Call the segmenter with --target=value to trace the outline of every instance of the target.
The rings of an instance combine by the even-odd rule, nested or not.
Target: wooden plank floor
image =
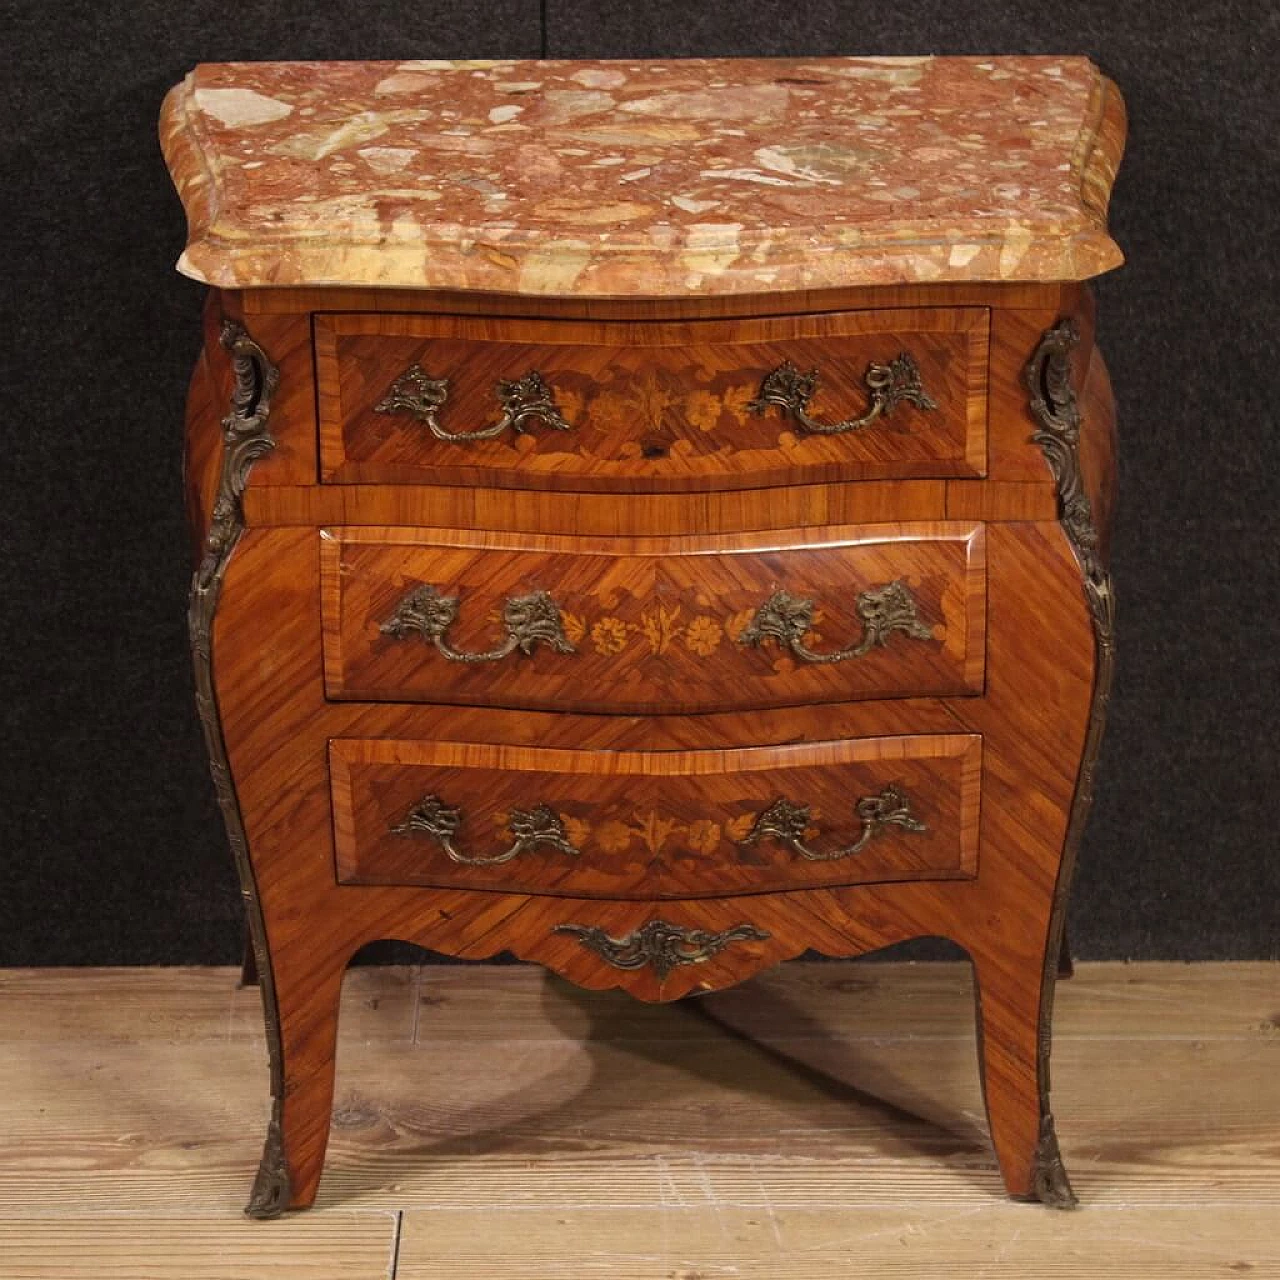
[[[345,987],[334,1138],[317,1210],[272,1224],[240,1217],[267,1117],[267,1070],[256,990],[237,991],[231,969],[0,971],[0,1280],[437,1280],[822,1280],[851,1277],[1280,1278],[1280,965],[1085,965],[1060,990],[1053,1078],[1059,1134],[1083,1209],[1070,1215],[1005,1201],[985,1136],[973,1038],[968,965],[791,964],[731,991],[665,1008],[577,990],[532,968],[475,966],[353,971]]]

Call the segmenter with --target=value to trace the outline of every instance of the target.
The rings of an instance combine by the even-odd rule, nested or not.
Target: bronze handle
[[[822,862],[834,861],[855,855],[890,826],[898,826],[911,833],[926,833],[927,827],[913,816],[909,799],[895,783],[876,796],[864,797],[856,801],[855,812],[862,825],[861,833],[851,845],[823,851],[812,849],[803,841],[812,815],[808,805],[796,805],[783,798],[777,799],[757,817],[750,831],[739,843],[745,846],[763,839],[775,839],[787,845],[806,860]]]
[[[469,856],[458,849],[452,841],[463,818],[461,809],[448,806],[436,794],[427,794],[401,821],[390,828],[393,834],[406,836],[425,835],[435,840],[453,862],[470,866],[495,866],[507,863],[522,853],[546,844],[563,854],[576,857],[581,851],[568,840],[566,830],[558,814],[546,804],[539,804],[529,810],[511,810],[506,828],[514,843],[507,849],[493,856]]]
[[[487,652],[464,652],[451,647],[445,633],[457,617],[460,598],[444,596],[430,583],[415,588],[401,600],[390,618],[379,625],[381,633],[401,640],[417,633],[450,661],[468,663],[499,661],[517,650],[529,656],[539,644],[546,644],[556,652],[569,654],[577,652],[565,633],[561,609],[545,590],[508,598],[504,604],[502,618],[506,636],[503,642]]]
[[[660,919],[652,919],[633,932],[620,938],[611,937],[602,927],[572,923],[559,925],[552,932],[575,935],[584,947],[593,951],[608,963],[620,969],[635,971],[651,964],[660,980],[664,980],[675,967],[704,962],[734,941],[766,941],[770,934],[744,922],[718,933],[676,925]]]
[[[938,406],[923,388],[919,368],[909,353],[903,352],[886,364],[870,363],[862,379],[870,394],[870,404],[863,416],[832,423],[822,423],[808,416],[808,408],[820,382],[817,368],[803,374],[789,359],[764,378],[757,398],[748,403],[748,410],[763,417],[769,405],[778,405],[806,434],[835,435],[864,429],[905,401],[923,410],[934,410]]]
[[[900,579],[882,587],[861,592],[856,598],[855,608],[863,629],[861,638],[843,649],[822,653],[805,647],[804,637],[811,628],[815,606],[814,601],[777,591],[762,605],[739,637],[739,643],[757,647],[769,638],[785,646],[798,658],[809,663],[831,663],[864,656],[875,646],[885,647],[893,631],[902,631],[915,639],[933,639],[933,630],[919,619],[915,600]]]
[[[406,412],[425,425],[436,438],[446,441],[465,442],[495,438],[510,429],[520,434],[526,430],[526,423],[536,419],[554,430],[571,430],[571,425],[560,413],[551,390],[539,372],[533,370],[515,381],[499,380],[495,386],[495,394],[502,412],[499,420],[487,426],[468,431],[449,431],[442,427],[437,416],[448,397],[448,378],[432,378],[419,364],[414,364],[397,377],[383,398],[374,407],[374,412],[391,414]]]

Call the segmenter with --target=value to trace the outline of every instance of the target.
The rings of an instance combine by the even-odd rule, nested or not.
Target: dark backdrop
[[[267,59],[1087,52],[1121,85],[1131,110],[1130,148],[1113,201],[1113,227],[1130,265],[1098,283],[1101,326],[1122,414],[1122,511],[1113,555],[1120,610],[1120,660],[1097,802],[1081,861],[1071,920],[1083,957],[1260,958],[1280,951],[1280,783],[1273,703],[1280,676],[1280,563],[1276,353],[1280,25],[1275,4],[1204,0],[1195,7],[1094,0],[1088,4],[938,0],[910,4],[721,0],[711,3],[526,0],[289,4],[260,0],[72,4],[6,0],[0,42],[7,47],[0,188],[6,286],[0,495],[0,705],[4,718],[0,964],[228,962],[238,954],[241,912],[194,718],[183,621],[188,562],[181,517],[180,428],[186,377],[196,352],[201,289],[173,273],[184,224],[154,137],[162,94],[197,61]]]

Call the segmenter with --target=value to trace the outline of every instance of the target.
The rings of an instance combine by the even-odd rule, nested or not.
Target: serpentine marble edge
[[[189,218],[190,237],[178,269],[219,288],[343,285],[609,297],[757,293],[916,282],[1079,281],[1120,265],[1123,256],[1105,229],[1106,207],[1124,143],[1124,106],[1117,90],[1088,59],[1072,57],[913,57],[644,61],[252,63],[200,65],[167,95],[161,122],[161,144]]]

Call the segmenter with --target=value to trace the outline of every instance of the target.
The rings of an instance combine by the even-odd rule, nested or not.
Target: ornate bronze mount
[[[1051,1208],[1068,1210],[1077,1208],[1079,1203],[1072,1187],[1061,1156],[1052,1114],[1047,1112],[1041,1116],[1040,1134],[1033,1161],[1033,1194],[1038,1201]]]
[[[222,420],[224,446],[219,484],[206,539],[204,556],[197,573],[194,589],[211,595],[206,622],[211,624],[217,597],[216,584],[244,527],[242,499],[252,465],[276,446],[268,426],[273,395],[279,384],[279,370],[239,322],[223,319],[219,343],[230,353],[233,377],[230,411]]]
[[[272,398],[279,384],[279,370],[239,321],[223,318],[219,344],[229,353],[233,378],[229,413],[222,419],[223,445],[219,483],[201,560],[191,581],[188,622],[193,658],[196,700],[217,797],[245,902],[263,1006],[271,1076],[272,1112],[260,1165],[245,1212],[248,1217],[262,1219],[279,1217],[291,1200],[290,1178],[282,1146],[281,1125],[285,1081],[278,1005],[263,916],[243,820],[232,779],[213,680],[213,626],[226,570],[244,528],[243,495],[253,463],[276,447],[269,426]]]
[[[434,839],[453,862],[470,866],[496,866],[509,862],[522,853],[546,844],[563,854],[576,857],[581,851],[568,840],[566,830],[558,814],[546,804],[539,804],[530,810],[511,810],[506,828],[514,843],[506,850],[493,856],[470,856],[459,850],[452,841],[463,819],[462,810],[446,805],[436,794],[428,794],[398,823],[390,828],[394,834],[408,836],[425,835]]]
[[[890,784],[878,796],[863,797],[856,802],[855,811],[862,825],[861,834],[852,844],[824,851],[811,848],[804,841],[811,819],[811,808],[806,805],[797,805],[783,798],[777,799],[758,816],[750,831],[739,843],[746,846],[764,839],[775,839],[787,845],[807,861],[825,862],[838,860],[858,854],[875,838],[894,825],[913,833],[925,833],[929,829],[914,817],[909,799],[896,784]]]
[[[868,409],[859,417],[853,417],[834,423],[822,423],[810,417],[808,411],[819,384],[819,374],[816,368],[804,374],[789,360],[767,374],[763,381],[757,398],[749,402],[748,410],[762,417],[770,404],[779,406],[803,431],[810,434],[833,435],[863,430],[905,401],[923,410],[934,410],[938,406],[923,388],[919,368],[909,353],[903,352],[886,364],[870,363],[862,379],[870,394]]]
[[[258,1220],[268,1220],[280,1217],[289,1206],[291,1191],[287,1163],[284,1156],[279,1104],[273,1107],[263,1153],[245,1212],[246,1216]]]
[[[1070,353],[1079,342],[1079,329],[1070,318],[1044,334],[1023,374],[1029,395],[1031,412],[1039,427],[1031,438],[1042,450],[1056,482],[1060,520],[1084,571],[1086,594],[1095,622],[1108,628],[1113,624],[1110,579],[1098,553],[1099,538],[1090,501],[1085,491],[1079,455],[1081,417],[1072,381]]]
[[[746,922],[717,933],[683,927],[655,918],[623,938],[614,938],[597,926],[566,924],[557,926],[553,932],[576,935],[582,944],[602,957],[608,963],[623,970],[637,970],[650,964],[660,980],[665,980],[674,968],[706,961],[735,941],[765,941],[771,936]]]
[[[448,397],[448,378],[432,378],[419,364],[414,364],[397,377],[383,398],[374,407],[375,412],[391,414],[408,413],[427,427],[436,438],[446,441],[463,442],[491,439],[500,436],[509,429],[519,434],[527,430],[527,424],[536,420],[553,430],[571,430],[571,425],[560,413],[552,391],[540,373],[531,370],[523,377],[512,381],[500,380],[496,383],[495,394],[502,412],[499,420],[487,426],[468,431],[449,431],[441,426],[438,416]]]
[[[1042,975],[1038,1046],[1038,1083],[1042,1122],[1033,1168],[1033,1195],[1047,1206],[1070,1210],[1078,1205],[1061,1157],[1050,1105],[1051,1077],[1051,1032],[1058,959],[1063,943],[1067,900],[1082,837],[1092,803],[1095,774],[1114,674],[1115,610],[1112,577],[1099,551],[1099,534],[1085,486],[1080,459],[1081,414],[1074,385],[1071,354],[1081,339],[1078,325],[1069,317],[1044,332],[1023,373],[1030,411],[1038,427],[1031,439],[1042,449],[1057,489],[1059,520],[1081,568],[1083,593],[1093,622],[1095,669],[1089,723],[1063,850]]]
[[[884,586],[862,592],[856,597],[855,608],[863,627],[861,638],[843,649],[822,653],[805,647],[804,638],[813,625],[815,602],[778,591],[762,605],[739,637],[739,643],[757,648],[768,638],[786,646],[797,658],[810,663],[831,663],[864,656],[874,647],[886,646],[893,631],[901,631],[916,639],[933,639],[933,630],[919,619],[915,600],[901,579]]]
[[[391,617],[380,625],[380,633],[401,639],[417,634],[430,643],[448,660],[463,663],[498,662],[517,650],[526,655],[532,654],[539,644],[546,644],[556,652],[569,654],[577,652],[565,633],[560,607],[548,593],[541,591],[510,598],[504,603],[502,616],[506,639],[487,652],[464,652],[451,647],[445,634],[457,617],[460,598],[441,595],[434,585],[424,584],[415,588],[400,601]]]

